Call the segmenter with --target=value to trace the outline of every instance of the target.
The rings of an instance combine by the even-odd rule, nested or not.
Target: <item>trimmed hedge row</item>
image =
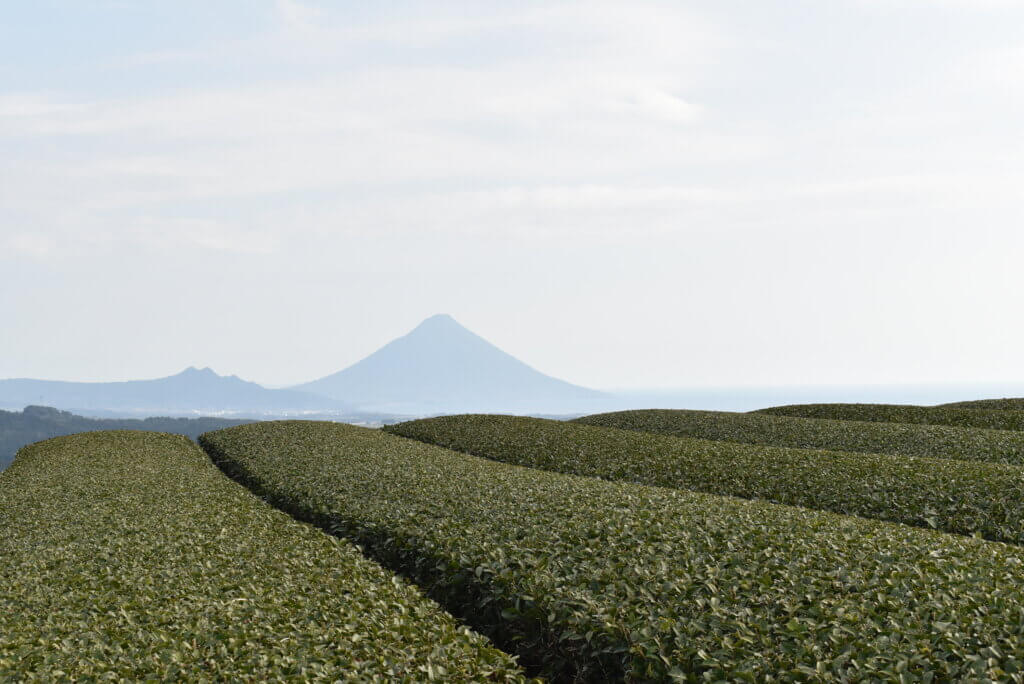
[[[975,409],[878,404],[836,404],[807,404],[773,407],[759,410],[753,413],[811,418],[819,418],[839,420],[938,425],[1003,430],[1024,431],[1024,411],[1017,411],[986,409]]]
[[[977,400],[949,403],[939,405],[940,408],[973,409],[994,410],[1001,410],[1024,411],[1024,398],[1004,398],[1000,399]]]
[[[900,681],[1024,680],[1024,567],[1018,548],[905,526],[754,501],[566,475],[513,466],[354,426],[293,421],[248,425],[202,436],[202,443],[221,466],[278,505],[364,545],[367,552],[401,570],[445,602],[512,637],[553,676],[584,680],[777,681],[781,680]]]
[[[362,556],[357,548],[275,510],[226,478],[188,438],[158,433],[98,432],[54,439],[24,448],[0,479],[0,680],[231,681],[325,680],[408,681],[467,679],[522,679],[514,660],[453,620],[417,590]]]
[[[651,409],[598,414],[575,419],[577,423],[671,435],[758,445],[891,454],[932,458],[949,458],[1024,465],[1024,433],[1006,430],[987,430],[936,425],[923,425],[818,419],[751,413]]]
[[[1024,468],[999,464],[757,446],[683,438],[549,420],[508,416],[462,415],[412,421],[386,427],[387,432],[498,461],[564,473],[735,496],[902,523],[1024,545]]]

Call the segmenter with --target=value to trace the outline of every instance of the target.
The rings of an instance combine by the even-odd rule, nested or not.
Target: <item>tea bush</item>
[[[1024,398],[1004,398],[1000,399],[977,400],[949,403],[938,406],[942,408],[973,409],[1024,411]]]
[[[956,408],[877,404],[837,404],[808,404],[773,407],[760,410],[754,413],[812,418],[821,418],[841,420],[957,426],[975,428],[1024,431],[1024,411],[999,410],[975,408]]]
[[[462,415],[413,421],[386,427],[392,433],[498,461],[566,473],[755,499],[939,529],[951,533],[977,534],[992,540],[1024,545],[1024,468],[995,464],[815,450],[765,447],[676,437],[541,419],[506,416]]]
[[[248,425],[205,435],[200,440],[221,467],[279,506],[364,545],[367,552],[409,576],[459,614],[467,613],[519,645],[519,651],[553,677],[582,680],[779,681],[907,681],[1024,680],[1024,567],[1017,547],[910,527],[756,501],[565,475],[492,461],[376,431],[337,424],[291,421]]]
[[[614,412],[583,417],[572,422],[686,437],[772,446],[893,454],[909,456],[976,460],[1019,465],[1024,465],[1024,433],[1006,430],[988,430],[937,425],[922,425],[821,419],[750,413],[652,409]]]
[[[223,475],[195,445],[182,436],[140,432],[97,432],[53,439],[24,448],[0,480],[0,681],[259,681],[312,680],[411,681],[465,679],[515,680],[522,676],[511,658],[456,622],[419,591],[362,556],[357,548],[275,510]]]

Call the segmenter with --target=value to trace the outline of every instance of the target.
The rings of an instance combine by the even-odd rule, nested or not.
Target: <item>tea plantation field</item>
[[[523,676],[511,658],[459,624],[415,588],[365,558],[351,542],[331,537],[274,509],[222,475],[201,450],[183,436],[139,432],[98,432],[54,439],[23,449],[0,479],[0,681],[252,681],[331,680],[353,676],[369,681],[518,680]]]
[[[565,474],[500,462],[382,432],[342,425],[293,421],[248,425],[204,435],[199,441],[222,468],[276,505],[339,536],[359,542],[369,556],[412,579],[449,610],[518,653],[524,666],[558,681],[1024,681],[1024,558],[1019,547],[905,525],[734,497]],[[640,434],[575,425],[594,438],[576,442],[576,458],[586,462],[605,436]],[[514,451],[520,424],[507,424],[508,452]],[[633,454],[625,448],[617,456],[627,462]]]
[[[1024,682],[1024,429],[1022,400],[999,399],[936,407],[839,404],[778,407],[751,413],[663,410],[623,411],[564,421],[496,415],[447,416],[411,421],[376,430],[328,422],[284,421],[247,424],[202,434],[198,441],[163,433],[104,431],[55,438],[23,448],[0,477],[0,681],[389,681],[972,682]]]

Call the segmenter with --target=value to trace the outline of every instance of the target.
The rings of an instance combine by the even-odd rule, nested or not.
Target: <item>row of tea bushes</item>
[[[522,678],[513,659],[462,626],[416,589],[365,558],[353,544],[336,539],[273,508],[227,478],[187,438],[158,433],[96,432],[49,440],[24,448],[0,479],[0,681],[228,681],[335,680],[354,677],[367,681],[406,681]]]
[[[1024,465],[1024,433],[1007,430],[987,430],[939,425],[924,425],[819,419],[752,413],[652,409],[625,411],[592,415],[577,419],[573,422],[677,436],[771,446],[892,454],[934,458],[949,458]]]
[[[293,421],[255,424],[204,435],[200,441],[222,468],[277,505],[365,546],[365,551],[415,580],[454,612],[466,614],[520,646],[522,656],[561,680],[780,681],[784,680],[893,681],[1024,680],[1024,570],[1018,548],[906,526],[741,499],[572,476],[503,464],[373,430],[335,424]]]
[[[783,406],[760,409],[757,413],[786,416],[853,421],[861,421],[955,426],[969,428],[1024,431],[1024,411],[975,408],[959,408],[880,404],[853,404],[836,403],[832,404],[804,404]]]
[[[975,400],[949,403],[940,405],[939,408],[971,409],[996,410],[1024,411],[1024,398],[1003,398],[1001,399]]]
[[[755,499],[901,523],[1024,545],[1024,468],[989,463],[755,446],[652,434],[550,420],[509,416],[463,415],[411,421],[384,428],[391,433],[502,462],[565,473]]]

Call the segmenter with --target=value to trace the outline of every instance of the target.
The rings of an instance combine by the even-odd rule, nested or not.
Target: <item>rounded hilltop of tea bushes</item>
[[[515,643],[523,660],[556,680],[610,681],[1024,681],[1024,568],[1018,547],[907,526],[744,499],[561,474],[506,464],[373,430],[338,424],[289,421],[243,426],[201,436],[201,443],[222,468],[280,507],[362,544],[367,553],[411,578],[456,614],[469,614],[501,643]]]
[[[518,680],[523,677],[514,660],[456,622],[419,591],[362,556],[352,543],[334,538],[273,508],[224,476],[194,444],[182,436],[137,432],[97,432],[53,439],[24,448],[0,480],[0,681],[335,681]]]
[[[930,458],[947,458],[1024,465],[1024,432],[931,425],[821,419],[752,413],[650,409],[597,414],[576,419],[574,423],[641,431],[675,436],[771,446],[889,454]]]
[[[458,415],[412,421],[386,427],[387,432],[506,463],[580,475],[754,499],[907,524],[1024,545],[1024,468],[999,464],[818,450],[769,447],[680,437],[535,418],[487,415]]]
[[[998,430],[1024,431],[1024,411],[969,408],[932,407],[905,405],[833,403],[835,404],[801,404],[766,408],[753,412],[773,415],[855,421],[941,425]]]
[[[939,405],[939,408],[972,409],[993,410],[1024,411],[1024,398],[1003,398],[1001,399],[993,399],[956,402]]]

